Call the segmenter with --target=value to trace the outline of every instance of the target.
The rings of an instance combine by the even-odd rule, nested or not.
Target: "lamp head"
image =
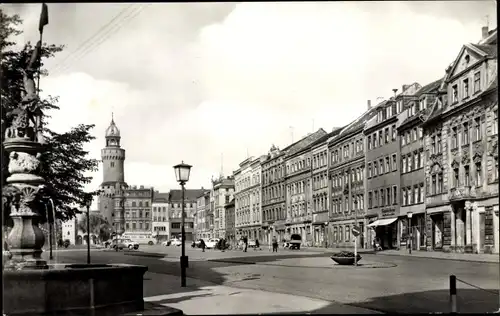
[[[176,179],[180,184],[183,184],[189,181],[190,171],[192,167],[191,165],[185,164],[182,160],[181,164],[175,165],[174,168]]]

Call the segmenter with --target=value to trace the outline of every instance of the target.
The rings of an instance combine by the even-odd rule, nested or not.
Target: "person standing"
[[[248,240],[246,236],[244,236],[243,238],[244,246],[244,250],[242,251],[247,252],[248,242]]]
[[[200,247],[202,248],[202,252],[206,252],[205,251],[206,246],[204,241],[202,238],[200,241]]]
[[[274,236],[272,240],[272,246],[273,252],[277,252],[278,248],[278,241],[276,237]]]

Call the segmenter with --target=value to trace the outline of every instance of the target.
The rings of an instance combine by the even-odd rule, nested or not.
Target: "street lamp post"
[[[409,238],[409,254],[413,253],[412,252],[412,234],[413,232],[411,224],[412,224],[412,212],[408,212],[407,214],[408,220],[408,226],[409,234],[408,232]]]
[[[90,208],[92,201],[92,197],[89,195],[87,198],[86,202],[87,216],[87,264],[90,264],[91,262],[90,251]]]
[[[185,254],[185,189],[184,187],[186,183],[189,180],[191,165],[184,164],[184,162],[180,162],[182,163],[174,166],[176,180],[180,183],[182,191],[181,224],[181,255],[180,259],[181,271],[181,287],[186,287],[186,268],[188,264],[188,258]]]

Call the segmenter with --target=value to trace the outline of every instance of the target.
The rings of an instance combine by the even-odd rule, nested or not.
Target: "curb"
[[[402,255],[398,254],[378,253],[373,253],[376,255],[385,256],[402,257],[419,258],[424,259],[445,260],[454,261],[465,262],[484,263],[495,264],[499,264],[500,262],[499,261],[493,262],[495,261],[486,261],[477,259],[467,260],[469,259],[451,258],[444,258],[432,257],[420,256]]]
[[[256,262],[248,261],[239,261],[235,260],[215,259],[209,259],[205,261],[214,262],[226,263],[243,264],[247,264],[249,265],[256,264]]]

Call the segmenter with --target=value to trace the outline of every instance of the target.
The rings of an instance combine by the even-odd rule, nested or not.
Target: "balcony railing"
[[[452,188],[450,191],[450,198],[449,196],[450,201],[460,201],[475,198],[477,197],[477,193],[475,187],[467,186],[461,186],[457,188]]]

